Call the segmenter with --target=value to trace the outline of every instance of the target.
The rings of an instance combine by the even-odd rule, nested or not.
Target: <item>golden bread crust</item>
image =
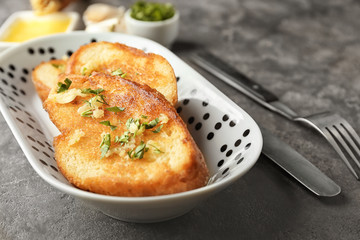
[[[92,96],[78,97],[73,101],[63,104],[58,103],[49,97],[44,103],[44,107],[49,114],[50,118],[62,134],[54,139],[55,156],[60,170],[69,182],[82,189],[97,193],[116,196],[150,196],[176,193],[190,190],[204,186],[208,179],[209,174],[202,154],[188,131],[186,126],[173,107],[160,93],[146,85],[142,85],[116,76],[111,76],[101,73],[93,72],[91,76],[67,75],[61,76],[60,82],[64,82],[65,78],[71,79],[72,83],[69,89],[76,88],[83,89],[87,88],[96,89],[100,87],[104,89],[102,93],[110,107],[115,106],[126,108],[123,112],[115,113],[106,110],[103,117],[96,119],[82,116],[76,111]],[[159,133],[155,133],[149,130],[134,138],[134,146],[138,145],[140,141],[147,143],[156,143],[162,153],[158,153],[148,144],[149,149],[142,159],[131,159],[124,152],[120,154],[114,153],[102,158],[99,146],[102,140],[102,134],[111,133],[111,149],[118,147],[122,149],[128,145],[120,146],[113,142],[115,136],[121,136],[126,130],[125,122],[130,118],[140,118],[146,116],[148,122],[160,116],[165,114],[168,120],[163,123],[163,127]],[[109,127],[98,123],[102,121],[108,121],[118,127],[112,132]],[[78,131],[82,133],[81,138],[73,144],[69,143],[74,135]],[[54,94],[55,89],[51,89]]]
[[[177,83],[174,70],[166,59],[159,55],[151,53],[145,53],[144,51],[118,43],[102,42],[95,42],[80,47],[79,49],[72,54],[67,64],[66,73],[69,74],[82,74],[89,75],[93,71],[102,72],[110,74],[114,71],[120,69],[127,75],[124,78],[143,84],[145,84],[157,90],[164,95],[167,100],[174,106],[177,102]]]

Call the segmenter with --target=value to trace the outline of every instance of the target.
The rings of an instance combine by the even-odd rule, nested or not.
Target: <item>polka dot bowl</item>
[[[67,34],[61,34],[32,40],[14,48],[5,50],[0,56],[0,108],[3,115],[33,169],[47,182],[57,189],[80,199],[90,206],[114,218],[131,222],[154,222],[167,220],[185,214],[210,196],[222,190],[238,179],[251,169],[259,157],[262,147],[262,137],[258,126],[249,115],[229,99],[199,74],[166,48],[150,40],[134,36],[116,33],[93,33],[75,32]],[[31,80],[31,70],[41,62],[71,54],[80,46],[93,41],[101,41],[120,42],[143,50],[147,52],[153,52],[164,56],[172,65],[177,77],[179,102],[176,108],[204,155],[212,178],[207,185],[201,188],[186,192],[162,196],[142,197],[118,197],[101,195],[77,189],[66,180],[58,170],[52,145],[52,138],[60,133],[49,119],[35,90]]]

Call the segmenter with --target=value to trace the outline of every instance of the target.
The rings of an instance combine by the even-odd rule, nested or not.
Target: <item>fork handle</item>
[[[267,103],[279,100],[277,96],[266,89],[259,84],[249,78],[241,73],[240,72],[212,54],[204,50],[202,50],[195,53],[192,58],[194,62],[211,73],[224,81],[228,84],[234,87],[246,95],[254,100],[267,102]]]

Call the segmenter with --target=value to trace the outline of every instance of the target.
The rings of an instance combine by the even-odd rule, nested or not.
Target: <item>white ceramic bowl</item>
[[[79,15],[77,12],[61,12],[49,14],[43,16],[39,16],[35,15],[33,11],[18,11],[9,16],[1,26],[0,29],[0,52],[7,48],[19,45],[19,43],[17,42],[11,42],[3,41],[4,38],[8,33],[11,27],[16,21],[21,20],[27,20],[34,19],[42,21],[44,21],[56,19],[61,19],[68,18],[70,19],[70,23],[66,29],[65,32],[70,32],[74,30],[78,27],[79,21],[80,20]]]
[[[97,209],[108,215],[121,220],[135,222],[152,222],[161,221],[179,216],[189,211],[211,195],[227,187],[246,173],[255,163],[258,158],[262,148],[262,137],[258,126],[249,115],[229,99],[199,74],[166,48],[150,40],[134,36],[117,33],[94,33],[74,32],[74,33],[54,35],[29,41],[16,47],[4,51],[0,57],[0,109],[8,124],[34,170],[47,182],[57,189],[82,200]],[[212,183],[199,189],[181,193],[161,196],[145,197],[118,197],[101,195],[77,189],[67,181],[58,170],[53,153],[52,140],[59,132],[49,119],[34,88],[31,79],[31,70],[42,61],[47,61],[54,58],[60,58],[64,55],[70,55],[82,45],[94,41],[103,40],[122,43],[164,56],[173,67],[178,81],[179,102],[177,109],[205,157],[212,178]]]
[[[169,19],[162,21],[152,21],[154,22],[137,20],[131,17],[131,8],[125,12],[125,17],[126,32],[130,34],[139,36],[147,38],[155,41],[159,43],[168,48],[170,48],[172,44],[178,36],[179,30],[179,24],[180,18],[179,13],[180,12],[176,11],[173,17]]]

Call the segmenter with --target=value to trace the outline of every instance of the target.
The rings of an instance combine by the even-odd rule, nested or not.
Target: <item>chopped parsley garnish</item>
[[[126,126],[130,133],[134,134],[134,136],[138,135],[145,131],[145,125],[141,123],[140,124],[140,119],[137,119],[129,118],[126,123]]]
[[[148,151],[148,148],[147,148],[145,143],[142,140],[139,145],[134,149],[136,150],[132,150],[128,152],[128,154],[131,159],[137,158],[138,159],[142,159],[144,155],[144,153]]]
[[[128,129],[130,128],[132,124],[135,124],[139,129],[140,123],[139,119],[134,120],[133,118],[129,118],[126,123],[127,130]]]
[[[93,94],[98,96],[102,99],[99,100],[98,98],[96,101],[106,105],[110,105],[105,101],[105,96],[101,94],[99,94],[105,90],[101,88],[95,89],[87,88],[85,89],[81,89],[81,92],[87,94]]]
[[[148,123],[144,123],[146,129],[150,129],[156,126],[159,122],[159,118],[155,118],[155,119],[151,121]]]
[[[87,89],[81,89],[81,93],[89,94],[93,94],[98,95],[105,90],[101,88],[99,88],[94,90],[90,88],[85,88]]]
[[[106,105],[110,105],[105,101],[105,96],[100,94],[101,95],[96,95],[98,96],[102,99],[100,100],[97,99],[96,101]]]
[[[149,145],[154,148],[154,152],[156,153],[160,153],[158,154],[163,153],[164,153],[164,152],[160,150],[160,149],[153,145],[148,143],[148,145]]]
[[[131,133],[129,131],[125,131],[123,135],[121,136],[116,136],[115,139],[115,143],[121,143],[123,145],[129,142],[130,136],[129,134]]]
[[[86,117],[92,117],[93,111],[94,110],[90,109],[81,113],[81,116]]]
[[[61,70],[64,70],[65,66],[64,64],[53,64],[55,63],[51,64],[53,67]]]
[[[140,119],[137,119],[129,118],[126,123],[126,126],[128,130],[136,136],[139,132],[141,133],[145,130],[154,128],[159,122],[159,118],[156,118],[148,123],[147,122],[143,123],[140,122]],[[152,132],[157,133],[162,129],[162,125],[157,128],[157,129]],[[143,115],[142,115],[142,118],[148,117]]]
[[[112,74],[113,75],[117,75],[118,76],[124,73],[120,68],[118,69],[113,71]]]
[[[115,106],[113,107],[106,108],[106,110],[117,113],[118,112],[124,111],[126,109],[124,108]]]
[[[153,131],[151,132],[155,133],[159,133],[163,126],[163,124],[158,127]]]
[[[127,130],[120,136],[115,137],[114,143],[119,144],[122,146],[129,143],[131,139],[132,140],[136,140],[134,138],[142,133],[147,129],[152,129],[158,127],[151,132],[155,133],[159,133],[164,125],[162,124],[158,126],[160,121],[158,117],[148,123],[147,122],[141,123],[140,118],[134,119],[135,118],[129,118],[125,123]],[[140,143],[137,147],[130,150],[127,153],[130,159],[142,159],[144,155],[149,149],[146,145],[142,139]],[[105,156],[110,147],[110,134],[106,134],[109,136],[104,136],[102,144],[100,145],[102,153],[102,157]],[[111,130],[115,130],[117,126],[111,125],[110,121],[103,121],[99,123],[111,128]],[[153,148],[155,153],[165,153],[154,145],[149,143],[147,144]],[[116,107],[106,108],[108,110],[122,111],[124,109]],[[144,115],[141,115],[141,118],[146,119],[149,118]]]
[[[102,141],[100,145],[101,153],[101,160],[106,155],[110,148],[111,142],[111,138],[110,134],[105,134],[103,137]]]
[[[119,68],[119,69],[116,70],[112,72],[112,75],[119,76],[123,78],[125,78],[127,74],[126,73],[122,71],[123,70]]]
[[[87,70],[88,71],[87,67],[83,67],[81,70],[81,74],[84,75],[86,75]]]
[[[68,90],[72,82],[70,79],[66,78],[64,81],[64,83],[59,82],[58,84],[57,93],[60,93],[65,91]]]
[[[112,131],[116,129],[117,127],[118,126],[111,125],[110,121],[103,121],[99,122],[99,123],[106,126],[109,126]]]

